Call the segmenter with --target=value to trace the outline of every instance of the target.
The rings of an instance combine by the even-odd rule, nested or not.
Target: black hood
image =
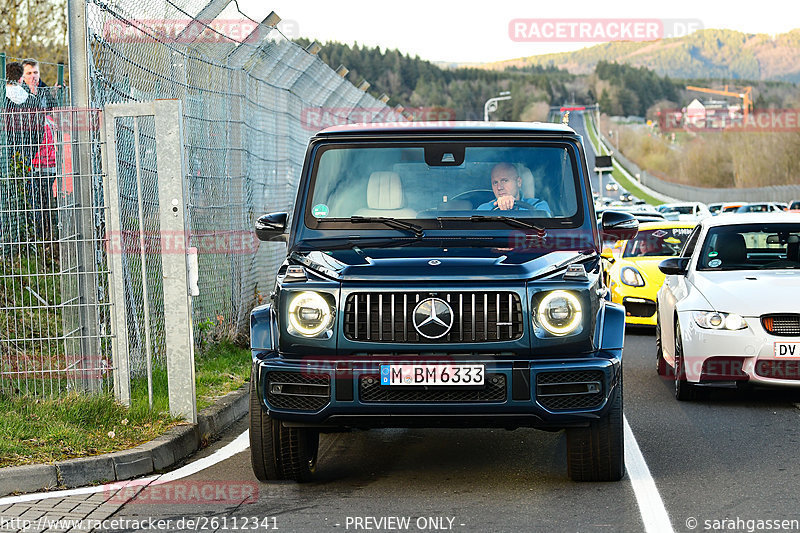
[[[528,252],[523,253],[499,248],[419,248],[415,247],[362,249],[355,247],[346,249],[306,252],[296,252],[291,255],[292,260],[305,265],[312,269],[343,281],[398,281],[443,280],[508,281],[533,279],[563,269],[570,263],[587,256],[575,251]]]

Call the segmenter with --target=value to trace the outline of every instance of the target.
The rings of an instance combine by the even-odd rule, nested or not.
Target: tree
[[[50,0],[46,2],[34,0],[0,0],[0,52],[5,52],[7,61],[20,60],[26,58],[34,58],[41,62],[42,79],[49,84],[55,84],[56,63],[66,63],[68,58],[67,45],[67,0]]]

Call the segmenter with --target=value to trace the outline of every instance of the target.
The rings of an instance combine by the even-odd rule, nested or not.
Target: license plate
[[[380,369],[381,375],[381,385],[390,386],[412,386],[437,385],[460,386],[467,385],[471,386],[484,385],[484,365],[419,365],[410,364],[406,365],[381,365]]]
[[[777,358],[800,358],[800,342],[774,342],[774,356]]]

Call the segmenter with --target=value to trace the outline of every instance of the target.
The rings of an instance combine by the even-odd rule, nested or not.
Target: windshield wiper
[[[517,227],[521,227],[535,230],[537,233],[542,234],[546,233],[546,229],[514,217],[499,215],[473,215],[468,217],[438,217],[437,219],[440,223],[445,220],[468,221],[472,222],[495,221],[505,222],[509,225]]]
[[[358,216],[354,215],[349,218],[350,223],[381,223],[393,228],[398,229],[407,230],[413,232],[416,237],[420,238],[424,236],[424,229],[419,225],[389,217],[378,217],[380,216],[368,217]]]

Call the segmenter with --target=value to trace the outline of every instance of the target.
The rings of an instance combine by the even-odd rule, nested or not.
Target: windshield
[[[767,212],[772,211],[769,204],[752,204],[746,205],[741,207],[736,210],[736,212]]]
[[[623,257],[662,256],[678,256],[686,240],[692,231],[692,228],[667,228],[665,229],[640,230],[636,238],[627,241],[623,253]]]
[[[675,212],[679,214],[694,214],[694,206],[690,205],[687,206],[683,205],[680,206],[663,206],[659,207],[659,211],[663,213]]]
[[[442,219],[480,215],[535,219],[546,227],[574,227],[582,221],[576,154],[571,145],[555,143],[495,144],[396,142],[391,144],[332,145],[321,148],[314,167],[305,218],[311,228],[327,223],[352,224],[352,217],[385,217],[410,221],[425,227],[436,227]]]
[[[752,224],[716,227],[711,229],[705,239],[698,264],[698,270],[735,270],[800,268],[800,224],[775,223],[771,224]]]

